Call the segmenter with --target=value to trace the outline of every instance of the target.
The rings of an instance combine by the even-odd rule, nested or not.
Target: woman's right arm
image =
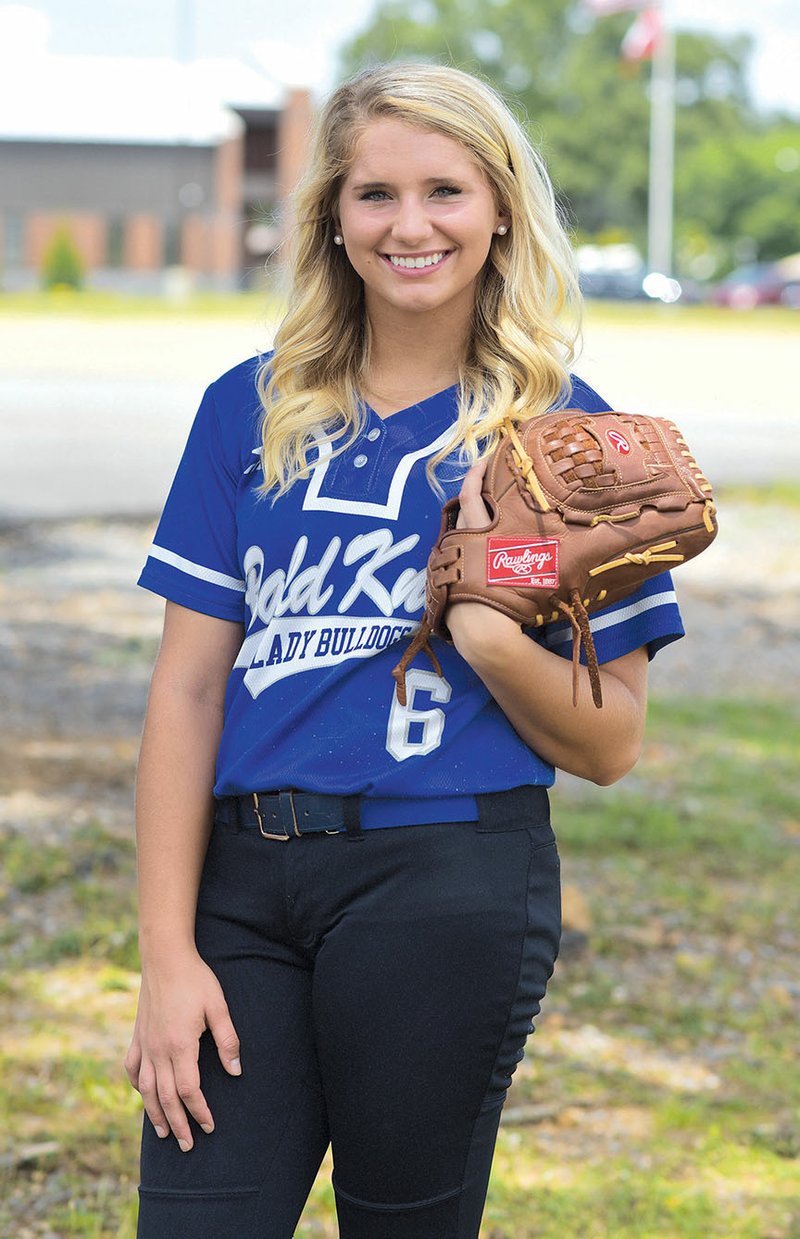
[[[213,1119],[199,1084],[198,1041],[206,1027],[212,1032],[223,1066],[232,1075],[240,1074],[238,1040],[220,984],[196,951],[194,933],[197,894],[212,822],[215,760],[222,728],[225,685],[243,637],[242,626],[167,602],[162,642],[151,683],[137,775],[136,808],[139,891],[139,934],[142,980],[136,1023],[124,1066],[133,1085],[141,1092],[149,1118],[162,1136],[171,1130],[186,1152],[193,1144],[187,1110],[206,1131],[213,1131]]]

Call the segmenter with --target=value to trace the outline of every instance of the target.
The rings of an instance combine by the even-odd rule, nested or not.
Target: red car
[[[793,304],[785,295],[790,282],[779,271],[776,264],[760,264],[754,263],[737,268],[716,286],[711,296],[712,303],[718,305],[740,310],[748,310],[764,305]]]

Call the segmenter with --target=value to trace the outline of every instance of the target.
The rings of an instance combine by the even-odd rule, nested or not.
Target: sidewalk
[[[99,516],[151,517],[160,510],[194,414],[206,385],[229,367],[269,346],[270,330],[265,322],[241,320],[86,319],[33,316],[25,319],[2,318],[3,353],[0,362],[0,525],[44,518]],[[786,391],[798,340],[792,332],[770,333],[732,318],[730,327],[685,330],[672,324],[630,328],[604,323],[589,327],[584,355],[575,368],[618,408],[675,418],[712,482],[800,477],[800,436]]]

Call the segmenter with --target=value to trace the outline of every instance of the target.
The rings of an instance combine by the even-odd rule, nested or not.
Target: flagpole
[[[668,274],[672,274],[673,240],[674,146],[675,111],[675,35],[663,1],[661,2],[662,34],[653,51],[651,73],[648,213],[648,270]]]

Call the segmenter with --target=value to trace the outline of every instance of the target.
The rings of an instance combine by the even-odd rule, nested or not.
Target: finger
[[[141,1048],[138,1041],[132,1042],[123,1060],[123,1066],[130,1082],[134,1089],[138,1089],[138,1081],[142,1058]]]
[[[177,1095],[184,1108],[188,1111],[204,1131],[209,1135],[214,1129],[214,1121],[209,1107],[200,1086],[200,1078],[197,1060],[192,1063],[191,1059],[184,1059],[173,1064],[173,1068]]]
[[[210,1006],[207,1011],[207,1024],[217,1047],[220,1060],[224,1068],[231,1074],[237,1076],[241,1074],[240,1050],[240,1043],[226,1003],[223,1001],[217,1005]]]
[[[178,1092],[172,1058],[156,1062],[158,1101],[163,1110],[167,1121],[182,1151],[187,1152],[191,1150],[194,1144],[187,1114]]]
[[[491,523],[491,517],[482,498],[482,486],[488,463],[488,459],[481,460],[469,470],[464,479],[459,497],[460,507],[457,528],[468,528],[472,529],[484,527]]]
[[[160,1139],[165,1138],[169,1133],[169,1124],[158,1097],[157,1090],[157,1081],[155,1065],[148,1061],[143,1061],[139,1074],[138,1090],[142,1096],[146,1113]]]

